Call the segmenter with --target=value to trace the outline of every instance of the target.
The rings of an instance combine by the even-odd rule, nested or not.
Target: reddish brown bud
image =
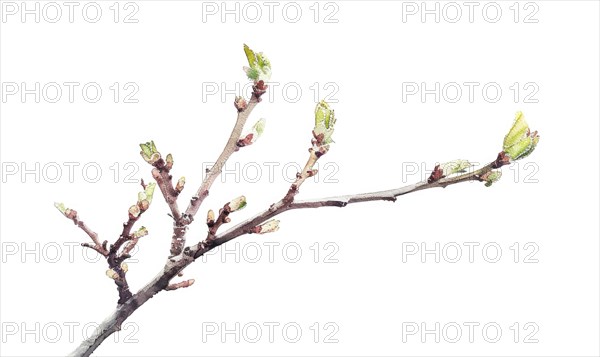
[[[257,100],[259,102],[261,101],[261,97],[266,91],[268,86],[266,85],[265,84],[263,80],[260,80],[254,84],[253,87],[253,94],[254,96]]]
[[[73,209],[66,209],[65,214],[66,217],[73,220],[77,218],[77,211]]]
[[[427,181],[428,183],[432,183],[437,181],[444,177],[443,170],[444,169],[441,169],[439,164],[435,166],[435,167]]]
[[[252,144],[252,142],[254,135],[253,133],[250,133],[243,138],[244,139],[239,139],[237,143],[237,146],[240,147],[244,147]]]

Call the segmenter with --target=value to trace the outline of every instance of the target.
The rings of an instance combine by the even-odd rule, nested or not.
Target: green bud
[[[517,112],[514,124],[507,135],[505,137],[503,145],[503,151],[513,160],[519,160],[531,154],[539,141],[539,137],[536,130],[532,133],[521,112]]]
[[[174,163],[172,154],[168,154],[166,158],[166,162],[165,166],[167,170],[171,170],[173,166],[173,162]]]
[[[140,238],[144,236],[148,235],[148,231],[146,227],[142,226],[142,227],[137,230],[137,231],[133,233],[133,236],[136,238]]]
[[[229,204],[229,208],[231,212],[234,212],[243,209],[247,204],[245,196],[240,196],[230,202]]]
[[[252,127],[251,132],[239,139],[237,145],[240,147],[244,147],[252,144],[256,142],[259,137],[261,136],[264,131],[266,124],[266,119],[262,118]]]
[[[487,173],[482,176],[482,179],[486,181],[485,185],[486,187],[490,187],[493,183],[499,181],[502,175],[502,172],[498,170],[499,171],[491,171]]]
[[[140,148],[143,150],[140,153],[146,162],[153,164],[159,160],[160,160],[161,156],[159,152],[157,150],[153,141],[149,142],[140,144]]]
[[[252,128],[251,134],[252,134],[251,138],[249,141],[250,144],[255,143],[260,136],[261,136],[264,131],[266,124],[266,119],[262,118],[260,120],[256,122],[254,126]]]
[[[269,60],[261,53],[256,53],[252,50],[244,43],[244,51],[248,60],[249,67],[244,67],[244,71],[245,71],[248,77],[256,82],[261,80],[265,82],[269,81],[271,76],[271,65]]]
[[[54,205],[62,214],[66,215],[66,211],[67,209],[64,204],[65,203],[61,203],[55,202]]]
[[[469,161],[465,160],[459,160],[456,160],[442,164],[441,166],[443,170],[443,175],[446,177],[453,174],[466,172],[467,169],[473,166]]]
[[[334,111],[330,107],[323,99],[322,101],[317,104],[315,108],[315,121],[314,134],[317,136],[323,135],[321,142],[322,145],[326,145],[332,143],[333,141],[331,137],[334,131],[334,126],[336,122]]]
[[[143,201],[147,201],[148,206],[151,203],[156,185],[156,183],[148,183],[150,184],[146,185],[145,191],[141,192],[138,193],[138,204],[142,203]]]
[[[156,183],[149,183],[146,187],[145,191],[146,201],[147,199],[149,203],[151,203],[156,186]]]
[[[65,207],[66,206],[62,203],[55,202],[54,205],[64,216],[70,219],[76,219],[77,217],[77,211],[74,210],[69,208]]]
[[[264,131],[266,124],[266,119],[262,118],[258,121],[257,121],[253,127],[253,132],[256,133],[256,137],[257,137],[261,136]]]
[[[533,140],[532,144],[529,148],[519,155],[518,159],[522,159],[528,156],[532,153],[539,142],[540,137],[538,136],[537,131],[532,134],[533,136]]]

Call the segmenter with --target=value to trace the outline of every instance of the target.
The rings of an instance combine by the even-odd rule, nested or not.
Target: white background
[[[175,159],[174,176],[185,175],[188,183],[181,197],[183,207],[202,180],[202,163],[216,160],[235,120],[232,94],[206,95],[206,83],[226,83],[227,89],[245,85],[243,43],[265,53],[272,62],[274,87],[252,115],[248,127],[261,116],[269,120],[263,138],[232,156],[229,169],[241,168],[215,183],[188,236],[191,244],[204,238],[203,216],[208,208],[216,209],[242,193],[248,198],[248,208],[232,216],[234,224],[281,198],[289,186],[281,168],[287,163],[305,163],[313,121],[316,82],[322,98],[336,88],[332,103],[338,118],[332,149],[319,163],[324,166],[317,183],[309,181],[302,188],[299,199],[393,188],[418,181],[437,163],[460,158],[483,164],[494,159],[518,109],[523,111],[532,128],[540,131],[541,141],[535,152],[516,166],[503,168],[504,178],[489,189],[476,182],[402,196],[396,203],[380,202],[283,214],[280,232],[263,236],[243,236],[225,246],[232,250],[239,244],[239,263],[233,254],[211,256],[186,268],[184,277],[197,279],[192,288],[158,294],[131,317],[116,341],[111,337],[96,350],[101,356],[298,355],[587,355],[599,355],[598,117],[599,5],[592,1],[499,2],[488,6],[487,18],[481,14],[486,2],[477,3],[471,20],[468,7],[459,1],[462,17],[453,24],[456,6],[438,3],[441,18],[408,14],[421,3],[348,1],[329,4],[306,2],[289,5],[286,19],[279,2],[270,21],[267,6],[258,1],[263,16],[254,24],[255,6],[239,3],[239,19],[206,13],[214,7],[198,1],[138,1],[126,8],[123,1],[115,24],[113,2],[97,2],[103,13],[97,23],[89,23],[80,11],[87,3],[77,3],[72,23],[61,1],[62,19],[50,24],[56,13],[40,1],[40,20],[8,14],[2,0],[1,46],[2,258],[1,284],[2,356],[64,356],[80,343],[85,327],[101,322],[117,304],[115,284],[105,276],[105,261],[89,262],[79,244],[90,239],[57,212],[52,203],[59,200],[75,210],[102,238],[114,242],[140,187],[127,181],[127,174],[139,168],[132,178],[150,180],[150,168],[139,155],[138,143],[153,139],[164,156],[171,151]],[[168,209],[158,191],[155,201],[139,223],[151,231],[140,243],[127,276],[135,292],[160,270],[168,253],[171,233]],[[403,96],[408,82],[444,87],[448,83],[478,82],[471,104],[466,85],[458,103],[451,103],[452,96]],[[50,83],[78,82],[71,104],[66,86],[57,104],[51,91],[36,104],[34,95],[7,95],[7,82],[32,88]],[[440,262],[432,255],[402,256],[408,245],[433,247],[440,243]],[[84,84],[94,82],[104,90],[98,103],[88,103],[80,92]],[[481,94],[485,83],[496,83],[503,91],[498,101],[492,104]],[[408,325],[433,329],[439,324],[439,344],[433,334],[402,335]],[[249,163],[262,168],[258,183],[243,177],[243,168]],[[127,82],[137,84],[136,103],[124,103]],[[292,327],[284,337],[282,327],[289,322],[303,331],[297,344],[285,340],[296,336]],[[501,247],[499,262],[490,263],[494,250],[482,253],[483,245]],[[495,329],[482,333],[483,325],[500,326],[502,334],[494,344]],[[122,88],[115,104],[110,86],[117,81]],[[463,249],[458,263],[448,262],[455,256],[454,242]],[[93,167],[84,175],[84,164],[102,168],[97,183]],[[221,328],[234,329],[239,324],[239,342]],[[278,323],[270,343],[266,323]],[[470,262],[467,242],[479,243]],[[135,10],[136,23],[124,23],[125,16]],[[303,10],[298,22],[291,22],[296,6]],[[278,163],[271,179],[265,162]],[[261,327],[262,339],[252,344],[257,325]],[[414,166],[427,165],[418,174],[406,175]],[[477,323],[470,343],[467,323]],[[218,334],[206,335],[208,326],[219,326]],[[497,22],[492,22],[496,5],[502,12]],[[458,324],[463,336],[452,344]],[[66,163],[75,163],[72,182]],[[303,256],[291,264],[297,246]],[[267,244],[276,244],[271,260]],[[297,102],[293,87],[303,89]],[[258,246],[262,257],[252,264]],[[521,88],[515,102],[514,82]],[[323,343],[328,335],[338,343]],[[23,167],[34,171],[22,177]]]

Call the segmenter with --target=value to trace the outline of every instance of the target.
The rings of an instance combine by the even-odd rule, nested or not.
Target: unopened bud
[[[150,202],[149,201],[144,199],[144,200],[139,201],[138,204],[139,207],[142,212],[148,210],[149,206],[150,206]]]
[[[181,177],[178,181],[176,185],[175,189],[177,192],[181,192],[184,188],[185,184],[185,177]]]
[[[106,272],[106,275],[110,278],[114,280],[120,279],[119,278],[119,276],[117,272],[112,269],[108,269]]]
[[[214,223],[215,217],[214,211],[211,208],[207,213],[207,218],[206,220],[207,224],[211,224]]]
[[[453,174],[466,172],[466,170],[472,166],[474,165],[469,162],[470,161],[464,160],[459,160],[456,160],[442,164],[441,166],[443,170],[443,175],[447,177]]]
[[[146,227],[142,226],[142,227],[137,230],[137,231],[133,233],[134,238],[140,238],[144,236],[148,235],[148,231]]]
[[[171,170],[173,166],[173,162],[174,163],[172,154],[168,154],[166,158],[166,162],[165,167],[167,170]]]
[[[331,138],[334,131],[334,128],[336,121],[334,110],[330,108],[329,104],[323,100],[317,104],[315,108],[315,126],[313,132],[318,145],[327,145],[333,142]]]
[[[481,176],[481,181],[486,181],[485,186],[489,187],[494,183],[500,180],[501,176],[502,176],[502,172],[498,170],[493,170],[495,171],[490,171]]]
[[[76,219],[77,217],[77,211],[74,210],[69,208],[66,208],[63,203],[61,203],[55,202],[54,205],[64,216],[70,219]]]
[[[240,196],[230,202],[229,205],[230,212],[234,212],[242,209],[247,205],[246,198],[245,196]]]
[[[132,220],[133,219],[137,218],[140,214],[140,207],[139,209],[138,205],[132,205],[129,209],[129,216]]]
[[[246,109],[247,105],[247,101],[242,97],[241,96],[237,96],[234,101],[234,105],[238,112],[241,112]]]
[[[239,139],[237,145],[240,147],[248,146],[256,142],[259,137],[261,136],[264,131],[266,124],[266,119],[262,118],[256,122],[252,128],[251,132],[242,138]]]
[[[260,234],[264,234],[274,232],[278,230],[280,221],[278,220],[272,219],[258,226],[258,230],[256,233]]]
[[[152,200],[154,191],[156,186],[156,183],[151,183],[147,185],[146,186],[145,191],[141,192],[138,193],[138,205],[142,211],[146,211],[149,207]]]

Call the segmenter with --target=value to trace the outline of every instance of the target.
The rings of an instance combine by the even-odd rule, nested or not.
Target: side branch
[[[246,122],[255,106],[260,102],[260,96],[265,92],[264,87],[258,87],[256,86],[250,100],[245,107],[239,110],[236,123],[222,152],[215,163],[209,171],[196,193],[193,197],[184,214],[191,223],[202,203],[207,196],[212,185],[221,172],[225,164],[232,154],[239,149],[238,142],[242,134],[243,129]]]
[[[93,244],[87,243],[81,243],[82,246],[96,250],[100,254],[105,257],[107,257],[109,253],[107,247],[107,243],[106,239],[103,243],[101,243],[97,233],[93,231],[80,219],[77,211],[73,209],[66,208],[63,203],[58,203],[58,202],[54,204],[57,209],[67,218],[73,221],[73,223],[85,232],[92,240]]]
[[[182,215],[180,219],[175,222],[174,232],[172,237],[170,253],[172,257],[180,255],[185,245],[187,226],[192,222],[202,203],[206,198],[212,185],[221,172],[225,164],[232,154],[238,150],[242,146],[238,145],[245,124],[255,106],[261,101],[261,97],[266,91],[267,87],[262,80],[255,83],[250,101],[247,104],[243,99],[239,98],[235,103],[238,110],[237,120],[228,140],[222,152],[216,162],[209,171],[199,188],[192,198],[186,210]]]
[[[289,210],[308,208],[331,207],[344,207],[349,204],[362,202],[375,201],[395,201],[397,197],[422,190],[439,187],[443,188],[458,183],[472,181],[482,181],[484,176],[495,168],[499,167],[497,160],[485,166],[472,172],[457,176],[441,179],[437,181],[431,182],[424,181],[399,188],[389,190],[358,194],[331,197],[327,198],[296,201],[291,202],[287,204],[284,202],[285,198],[273,205],[268,209],[256,215],[220,234],[215,237],[213,247],[223,244],[241,235],[253,233],[253,228],[269,219]],[[197,249],[194,253],[195,259],[207,252],[202,249]]]

